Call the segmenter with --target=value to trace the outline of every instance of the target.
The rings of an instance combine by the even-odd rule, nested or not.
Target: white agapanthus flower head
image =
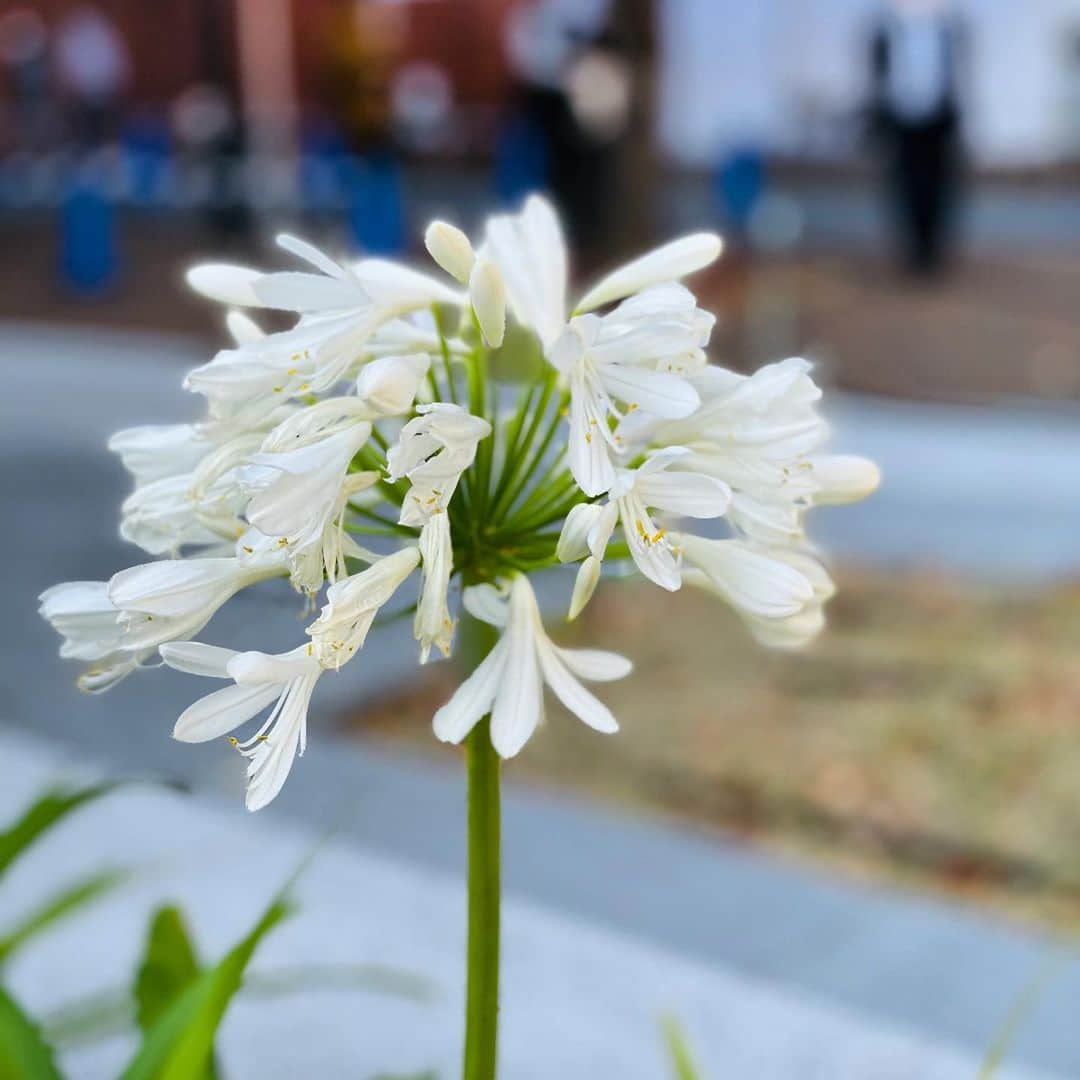
[[[364,666],[364,644],[382,620],[410,614],[420,662],[455,651],[455,629],[463,616],[495,627],[496,642],[433,719],[438,738],[457,743],[488,715],[492,744],[504,758],[519,753],[543,718],[545,688],[594,731],[614,732],[616,717],[584,684],[626,677],[631,662],[605,649],[564,649],[550,639],[542,614],[551,607],[550,574],[535,585],[537,570],[576,564],[569,615],[583,611],[609,565],[632,571],[669,592],[690,584],[717,594],[737,611],[757,639],[772,647],[795,648],[819,633],[834,584],[805,537],[806,510],[864,497],[879,483],[870,461],[826,453],[827,432],[808,362],[795,357],[744,376],[709,363],[707,351],[714,321],[683,281],[718,258],[722,242],[709,232],[676,239],[614,270],[573,302],[569,258],[558,218],[548,201],[534,195],[519,214],[492,216],[476,244],[454,224],[433,222],[423,238],[436,267],[430,275],[381,259],[337,259],[292,236],[278,241],[302,268],[274,272],[221,264],[198,266],[188,276],[194,289],[225,304],[231,344],[185,377],[184,386],[205,402],[198,423],[131,427],[109,440],[136,484],[122,508],[121,533],[157,560],[120,571],[108,582],[70,582],[42,593],[40,612],[62,636],[61,655],[89,664],[80,685],[98,691],[155,662],[226,683],[185,710],[173,732],[182,742],[230,737],[248,761],[248,808],[259,809],[275,797],[306,743],[308,705],[324,673]],[[194,641],[235,593],[273,578],[289,579],[306,607],[319,606],[303,644],[279,656]],[[501,385],[494,372],[514,372],[513,347],[529,333],[545,359],[543,370],[523,385]],[[245,311],[261,307],[293,314],[293,325],[267,334]],[[689,530],[708,519],[708,536]]]

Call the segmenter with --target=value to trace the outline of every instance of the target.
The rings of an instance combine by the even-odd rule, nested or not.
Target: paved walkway
[[[871,1026],[894,1025],[980,1054],[1051,944],[947,906],[830,881],[682,829],[628,821],[608,812],[512,785],[506,813],[508,887],[519,897],[606,927],[721,973],[752,997],[760,979],[769,982],[796,1011],[823,1001]],[[45,735],[116,768],[155,769],[187,777],[202,791],[227,795],[229,821],[239,818],[238,763],[218,747],[179,747],[167,737],[173,719],[192,697],[191,680],[167,671],[133,677],[108,697],[80,698],[71,685],[72,670],[55,658],[56,639],[34,613],[37,592],[57,580],[105,576],[135,557],[115,537],[116,510],[127,482],[101,446],[109,431],[134,423],[176,419],[190,404],[176,388],[181,368],[199,357],[186,340],[7,327],[0,341],[0,362],[10,375],[0,436],[0,491],[8,508],[0,582],[9,611],[0,629],[0,722]],[[954,569],[1013,577],[1075,571],[1080,560],[1080,479],[1069,465],[1080,453],[1080,428],[1073,414],[1026,410],[958,410],[841,398],[833,403],[839,446],[874,455],[883,464],[887,485],[873,501],[841,512],[821,511],[819,534],[835,554],[889,565],[930,560]],[[343,835],[365,853],[454,876],[462,866],[461,786],[456,771],[329,739],[322,721],[348,698],[377,692],[396,676],[408,627],[373,638],[360,685],[347,672],[320,685],[310,751],[260,828],[347,821]],[[1075,1002],[1080,999],[1080,968],[1073,964],[1047,992],[1015,1043],[1018,1060],[1067,1075],[1080,1074],[1080,1039],[1075,1034]],[[275,649],[292,643],[298,628],[289,591],[268,589],[231,603],[214,624],[214,637]],[[713,1055],[721,1076],[888,1076],[888,1071],[734,1071]],[[750,1042],[783,1044],[774,1017]],[[728,1011],[692,1012],[695,1036]],[[241,830],[230,843],[248,852],[262,847]],[[3,750],[5,776],[18,778],[23,768]],[[615,984],[648,978],[627,969]],[[642,1029],[642,1013],[631,1010],[627,1021]],[[829,1039],[839,1053],[848,1036]],[[939,1075],[915,1069],[901,1076]]]
[[[893,1024],[881,1023],[765,979],[742,976],[513,897],[507,901],[504,922],[501,1075],[506,1080],[657,1080],[672,1074],[659,1040],[659,1018],[674,1014],[686,1028],[705,1076],[760,1080],[968,1080],[977,1069],[974,1057]],[[420,866],[335,843],[327,846],[299,882],[300,913],[269,937],[252,964],[253,971],[307,964],[376,964],[430,979],[432,1000],[419,1002],[373,993],[321,991],[256,1002],[239,999],[228,1015],[217,1047],[227,1076],[242,1080],[413,1074],[433,1067],[449,1078],[459,1065],[464,899],[459,882]],[[204,956],[217,956],[244,933],[261,905],[315,842],[312,831],[154,791],[128,791],[111,797],[71,819],[18,866],[0,901],[0,925],[51,887],[100,863],[152,865],[152,874],[27,948],[10,970],[11,987],[28,1008],[40,1013],[85,994],[126,985],[136,965],[142,930],[155,903],[180,901]],[[0,794],[1,820],[68,764],[42,746],[0,732],[0,756],[13,779]],[[120,1037],[70,1053],[64,1063],[79,1080],[112,1080],[131,1052],[131,1040]],[[1049,1080],[1052,1074],[1006,1068],[1001,1080]],[[623,883],[631,889],[650,872],[641,867]]]

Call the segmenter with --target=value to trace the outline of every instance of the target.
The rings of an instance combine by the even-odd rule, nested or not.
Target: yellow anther
[[[274,393],[280,393],[283,391],[283,387],[279,385],[280,386],[275,386],[272,388]]]
[[[627,408],[627,412],[631,413],[638,409],[639,407],[638,403],[634,402],[630,402]]]
[[[648,535],[644,527],[644,525],[641,519],[636,519],[635,524],[636,530],[643,539],[648,540]]]
[[[591,444],[592,440],[592,433],[587,431],[584,436],[586,442]]]
[[[308,656],[313,656],[313,643],[309,642],[306,648],[306,652]]]
[[[277,541],[278,547],[281,548],[288,546],[290,541],[287,537],[279,537]]]
[[[294,367],[287,369],[286,375],[293,376],[298,373],[298,369]]]
[[[655,544],[662,540],[666,534],[666,529],[662,528],[654,533],[650,540],[650,543]]]
[[[229,736],[228,739],[229,742],[234,748],[239,746],[239,740],[233,736]]]
[[[306,391],[310,389],[310,382],[305,382],[300,384],[299,391]]]
[[[254,552],[254,547],[247,545],[242,545],[244,551],[250,554]]]

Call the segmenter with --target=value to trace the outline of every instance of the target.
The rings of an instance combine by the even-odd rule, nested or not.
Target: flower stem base
[[[468,800],[468,918],[466,1020],[463,1080],[495,1080],[496,1068],[499,997],[500,901],[501,891],[500,862],[500,762],[491,742],[488,722],[485,718],[473,729],[466,741]]]

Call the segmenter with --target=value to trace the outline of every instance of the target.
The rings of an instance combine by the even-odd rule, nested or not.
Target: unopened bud
[[[469,280],[470,297],[485,341],[489,347],[496,348],[502,344],[505,331],[505,315],[506,301],[505,288],[501,273],[495,264],[485,259],[478,259],[473,267]]]
[[[425,232],[425,246],[432,258],[442,269],[462,283],[468,283],[475,261],[475,254],[468,238],[464,232],[451,224],[441,221],[435,221],[430,224]]]

